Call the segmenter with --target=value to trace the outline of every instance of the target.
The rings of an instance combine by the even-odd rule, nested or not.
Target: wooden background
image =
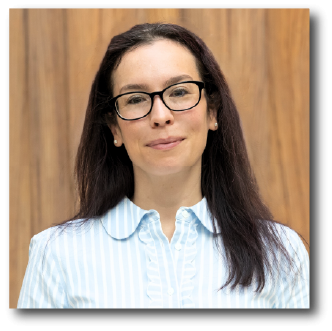
[[[73,166],[83,124],[88,97],[92,81],[112,36],[122,32],[139,23],[163,21],[183,25],[201,37],[213,52],[228,81],[241,116],[250,158],[264,198],[276,218],[299,232],[309,243],[309,9],[304,9],[10,9],[10,291],[9,306],[15,309],[28,260],[28,250],[31,237],[41,231],[72,216],[75,210],[76,195],[73,180]]]

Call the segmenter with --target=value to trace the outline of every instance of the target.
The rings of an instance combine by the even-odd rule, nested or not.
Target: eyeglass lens
[[[181,83],[170,87],[165,90],[163,94],[163,99],[166,105],[172,110],[185,110],[190,108],[196,105],[199,100],[200,95],[200,91],[198,86],[194,83]],[[151,108],[151,104],[152,100],[148,94],[141,92],[134,92],[122,96],[117,99],[116,103],[116,107],[119,113],[123,118],[130,119],[134,119],[139,118],[145,116],[149,112]]]

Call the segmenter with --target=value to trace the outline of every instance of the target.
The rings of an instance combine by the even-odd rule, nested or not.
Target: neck
[[[162,226],[170,227],[171,225],[175,226],[175,218],[177,210],[182,206],[190,207],[202,200],[201,183],[201,167],[187,167],[183,170],[179,172],[162,176],[158,176],[145,173],[139,168],[134,168],[135,187],[133,201],[139,207],[146,210],[155,209],[160,215],[160,219]]]

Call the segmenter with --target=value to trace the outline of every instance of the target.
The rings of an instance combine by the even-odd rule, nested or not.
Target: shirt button
[[[175,249],[179,251],[180,250],[182,249],[182,245],[179,243],[178,242],[175,246]]]
[[[174,292],[174,289],[173,288],[169,288],[168,290],[168,294],[171,296]]]
[[[185,209],[182,213],[183,217],[186,218],[190,215],[189,214]]]

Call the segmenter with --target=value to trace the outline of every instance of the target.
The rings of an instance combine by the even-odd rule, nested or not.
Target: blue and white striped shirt
[[[227,279],[227,265],[221,254],[215,249],[212,224],[205,197],[193,207],[181,207],[176,214],[176,228],[170,243],[162,231],[159,214],[154,210],[142,210],[126,197],[118,205],[103,216],[90,221],[83,228],[69,227],[63,233],[56,235],[54,226],[34,236],[31,241],[29,251],[29,261],[18,301],[18,308],[309,308],[309,258],[303,243],[295,232],[285,227],[284,243],[301,271],[295,278],[295,286],[292,287],[290,273],[279,273],[276,281],[272,282],[268,275],[266,284],[262,292],[256,294],[254,285],[243,289],[238,286],[233,292],[227,287],[218,291]]]

